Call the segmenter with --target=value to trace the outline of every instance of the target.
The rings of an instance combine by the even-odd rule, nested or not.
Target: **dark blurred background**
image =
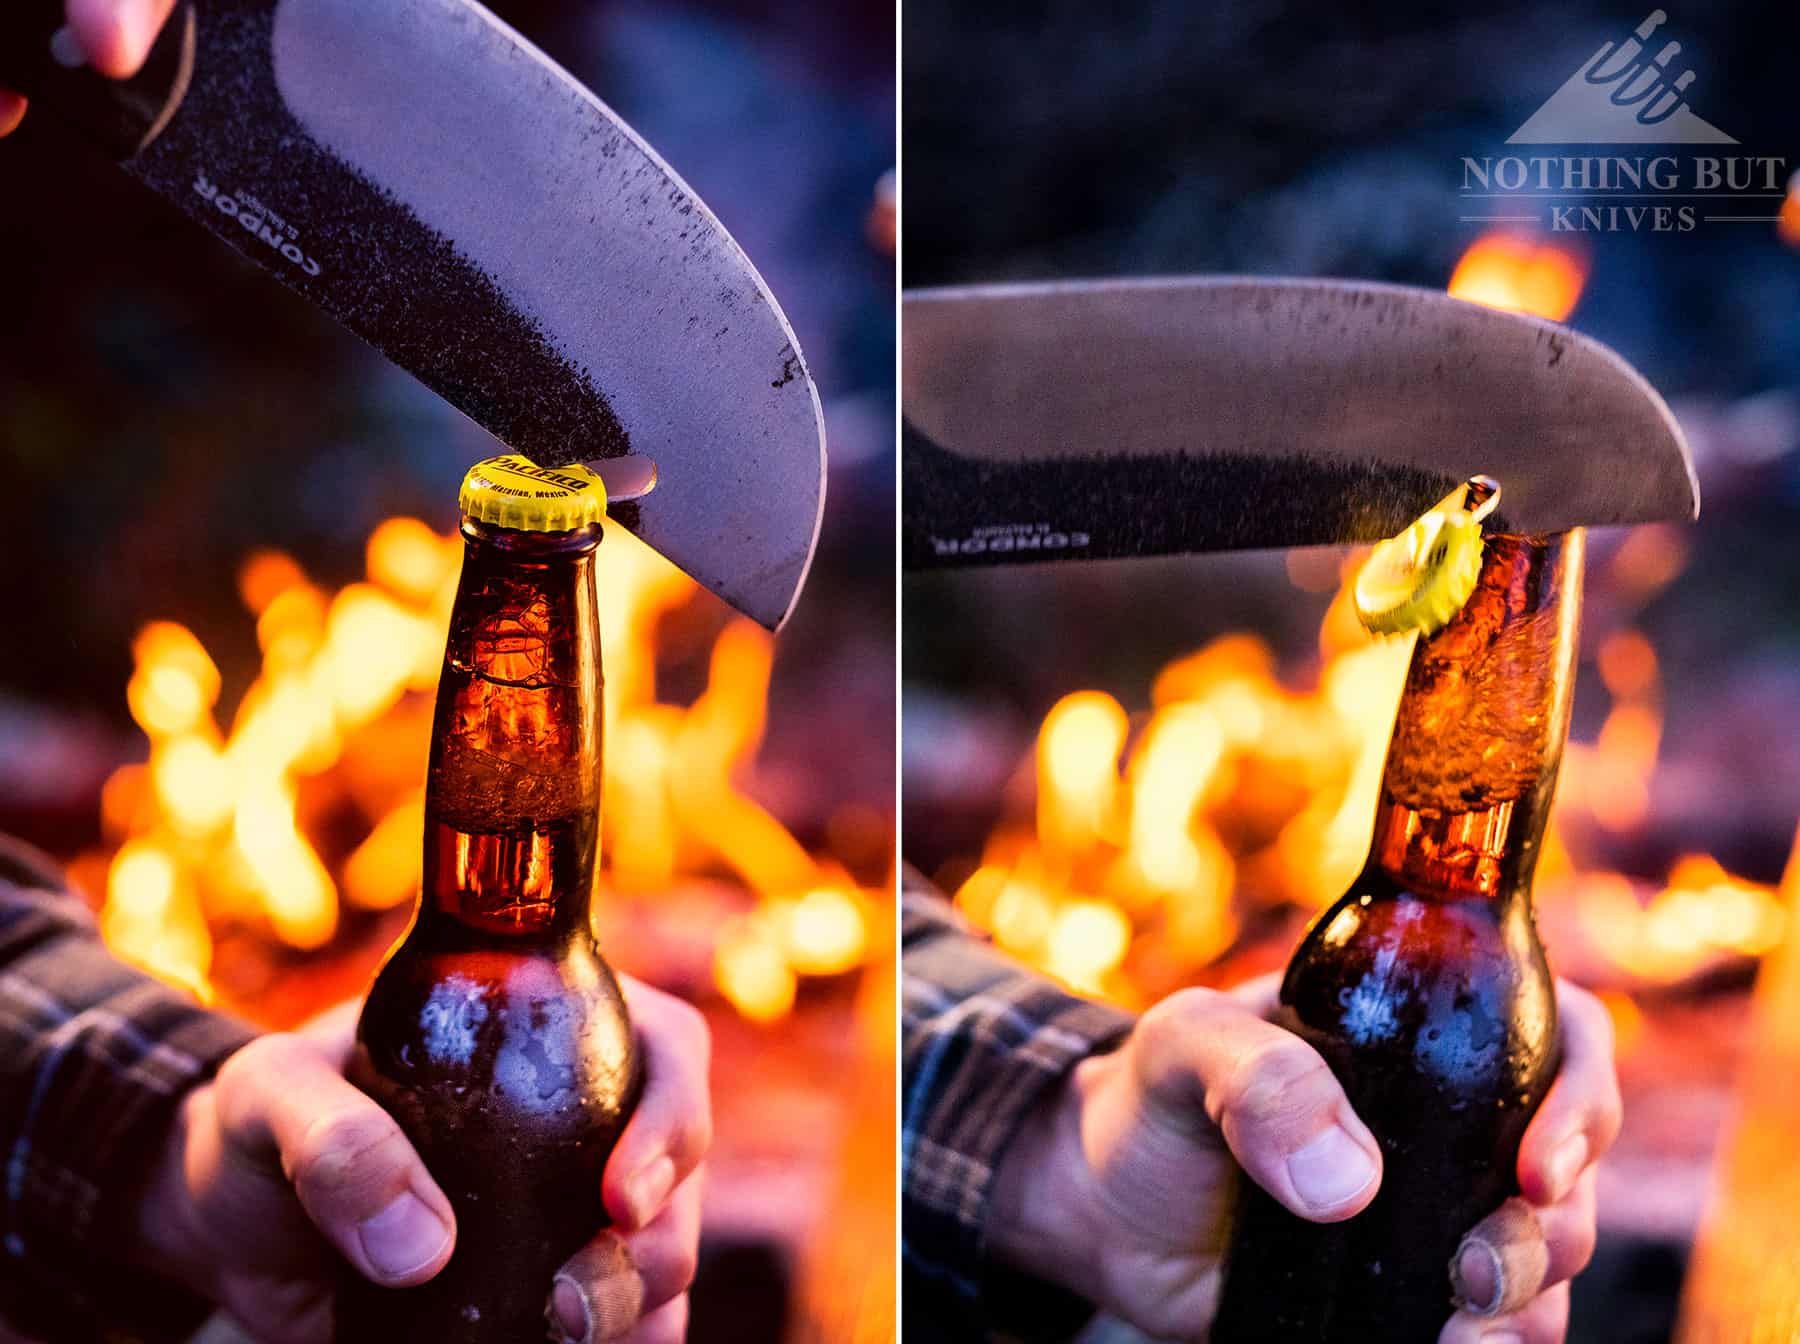
[[[294,590],[282,611],[303,642],[355,615],[333,595],[368,576],[364,614],[441,649],[441,610],[425,600],[454,559],[415,528],[391,533],[388,560],[428,581],[411,599],[393,599],[366,543],[382,521],[404,516],[448,535],[462,472],[497,445],[429,392],[110,166],[51,118],[36,111],[0,147],[0,464],[11,487],[6,594],[13,632],[0,665],[0,824],[71,864],[117,949],[277,1027],[358,989],[405,915],[424,736],[434,670],[420,676],[371,723],[341,722],[342,745],[284,771],[323,903],[305,930],[272,928],[220,892],[244,839],[227,740],[246,689],[272,685],[270,583]],[[880,204],[895,157],[895,17],[892,4],[499,0],[492,7],[629,120],[707,203],[759,268],[797,333],[822,396],[831,458],[825,522],[807,593],[774,649],[765,702],[766,642],[733,626],[723,605],[633,558],[625,539],[602,547],[599,579],[647,622],[607,650],[610,695],[658,681],[609,746],[609,778],[664,772],[693,700],[729,673],[739,719],[726,760],[743,815],[771,815],[762,881],[733,860],[752,847],[705,834],[650,837],[642,851],[661,885],[611,871],[603,911],[615,963],[692,995],[714,1020],[719,1141],[707,1203],[707,1259],[693,1319],[695,1340],[846,1339],[892,1321],[891,975],[885,965],[894,814],[893,223]],[[152,699],[158,674],[217,693],[211,715],[147,741],[125,692],[134,671]],[[206,650],[176,637],[157,673],[132,641],[151,621],[179,622]],[[666,826],[681,783],[658,776],[625,802]],[[824,1221],[860,1230],[848,1248],[816,1236]],[[369,646],[371,669],[393,652]]]
[[[1748,988],[1762,940],[1724,949],[1711,899],[1751,901],[1777,929],[1792,893],[1778,890],[1800,803],[1800,181],[1773,222],[1700,224],[1692,232],[1543,234],[1523,244],[1552,249],[1586,278],[1568,323],[1618,349],[1670,401],[1694,448],[1704,504],[1698,525],[1594,534],[1582,668],[1560,834],[1568,849],[1540,878],[1552,962],[1605,989],[1620,1029],[1629,1115],[1625,1142],[1602,1178],[1602,1255],[1576,1288],[1574,1340],[1624,1344],[1667,1339],[1745,1053],[1755,1054]],[[1628,38],[1650,3],[1332,6],[1284,0],[1208,5],[1131,0],[1115,5],[907,0],[903,11],[904,285],[1189,272],[1356,276],[1443,289],[1467,252],[1499,225],[1460,222],[1461,157],[1558,151],[1504,140],[1603,44]],[[1345,555],[1323,551],[916,573],[903,583],[903,852],[994,927],[994,891],[1017,899],[1032,881],[1033,739],[1060,697],[1088,688],[1116,698],[1140,744],[1158,670],[1233,631],[1265,641],[1279,685],[1255,693],[1288,717],[1318,710],[1320,680],[1347,645],[1332,599]],[[1727,1],[1675,8],[1651,45],[1679,39],[1692,110],[1740,141],[1716,152],[1786,157],[1782,180],[1800,166],[1800,109],[1792,69],[1800,18],[1793,6]],[[1234,944],[1193,956],[1184,976],[1218,983],[1280,961],[1307,903],[1291,891],[1261,892],[1266,855],[1235,849]],[[1169,983],[1167,960],[1135,914],[1124,960],[1078,984],[1129,1002]],[[1094,891],[1040,893],[1044,911],[1014,918],[1016,951],[1057,965],[1059,921]],[[1639,958],[1595,930],[1660,937],[1680,954]],[[1749,1339],[1728,1326],[1703,1334],[1691,1316],[1688,1339]],[[1663,146],[1609,146],[1560,152],[1654,154]],[[1202,681],[1238,657],[1233,644],[1207,662]],[[1677,929],[1675,906],[1698,912]]]

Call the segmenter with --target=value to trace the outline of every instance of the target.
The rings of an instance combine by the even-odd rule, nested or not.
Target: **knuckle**
[[[1596,1249],[1597,1232],[1592,1220],[1582,1219],[1571,1231],[1567,1245],[1563,1251],[1564,1264],[1558,1267],[1564,1270],[1562,1277],[1572,1278],[1583,1272],[1590,1264]]]
[[[1574,1104],[1571,1121],[1589,1140],[1588,1166],[1599,1160],[1615,1143],[1621,1131],[1623,1122],[1623,1107],[1617,1080],[1609,1076],[1590,1096],[1582,1098]]]
[[[1571,981],[1559,979],[1557,983],[1559,1011],[1574,1021],[1578,1029],[1591,1038],[1596,1047],[1610,1057],[1614,1051],[1616,1043],[1612,1015],[1598,996]]]
[[[677,1135],[675,1145],[680,1166],[695,1167],[710,1153],[714,1135],[713,1120],[709,1110],[703,1108],[690,1118]]]
[[[246,1075],[259,1074],[269,1070],[280,1070],[292,1063],[304,1048],[304,1043],[290,1033],[271,1033],[251,1040],[229,1057],[221,1067],[218,1076],[222,1083],[228,1080],[242,1081]]]
[[[1176,1051],[1185,1040],[1214,1021],[1227,1001],[1223,996],[1209,989],[1193,988],[1179,991],[1157,1002],[1140,1017],[1134,1035],[1143,1053],[1152,1058],[1164,1058]]]
[[[1564,1344],[1568,1325],[1569,1301],[1567,1284],[1554,1286],[1542,1294],[1519,1316],[1523,1339],[1530,1344]]]
[[[1336,1084],[1323,1058],[1296,1038],[1276,1038],[1243,1053],[1217,1089],[1220,1113],[1262,1127],[1280,1126],[1305,1116],[1336,1099]]]
[[[709,1059],[711,1048],[710,1028],[704,1015],[699,1009],[684,999],[671,998],[671,1020],[687,1047],[698,1055],[703,1062]]]
[[[692,1238],[682,1236],[673,1248],[669,1259],[670,1296],[678,1296],[687,1292],[694,1282],[698,1272],[698,1246]]]
[[[247,1074],[255,1070],[254,1060],[249,1058],[260,1043],[253,1040],[228,1057],[219,1068],[214,1077],[214,1084],[222,1113],[236,1109],[241,1096],[246,1090]]]
[[[1623,1108],[1617,1081],[1610,1083],[1607,1097],[1600,1107],[1595,1120],[1596,1159],[1616,1142],[1622,1129],[1623,1119]]]
[[[308,1051],[305,1043],[287,1033],[274,1033],[254,1038],[228,1057],[220,1067],[214,1079],[221,1121],[228,1128],[234,1128],[262,1104],[269,1081],[286,1077],[300,1065],[300,1056]]]
[[[389,1174],[405,1162],[406,1140],[392,1119],[372,1105],[320,1117],[306,1128],[286,1164],[289,1181],[312,1198],[330,1201],[360,1193]]]
[[[1123,1279],[1113,1291],[1112,1300],[1133,1302],[1131,1322],[1137,1329],[1157,1341],[1190,1340],[1196,1338],[1196,1323],[1191,1305],[1184,1302],[1181,1294],[1162,1292],[1146,1295],[1141,1281],[1135,1273]]]
[[[1179,991],[1162,1000],[1150,1010],[1150,1014],[1162,1018],[1166,1026],[1181,1030],[1188,1030],[1211,1021],[1222,1011],[1236,1008],[1229,998],[1215,990],[1195,987]]]
[[[630,1336],[630,1344],[683,1344],[686,1335],[688,1318],[687,1295],[684,1293],[645,1319],[638,1329]]]
[[[1590,1183],[1586,1192],[1578,1192],[1567,1207],[1548,1211],[1543,1218],[1549,1263],[1546,1283],[1553,1285],[1566,1282],[1583,1272],[1591,1262],[1597,1246],[1597,1224]]]

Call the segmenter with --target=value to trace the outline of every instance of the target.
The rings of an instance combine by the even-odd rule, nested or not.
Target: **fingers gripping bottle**
[[[438,689],[426,789],[423,888],[413,921],[376,976],[360,1021],[349,1077],[394,1116],[455,1208],[458,1241],[446,1269],[425,1285],[395,1292],[348,1275],[337,1297],[337,1344],[481,1344],[543,1339],[545,1306],[556,1269],[607,1223],[600,1196],[602,1170],[635,1102],[640,1072],[625,1003],[591,931],[590,913],[598,850],[601,767],[601,674],[594,564],[606,504],[603,485],[582,466],[542,469],[523,457],[503,455],[472,467],[460,491],[465,552]]]
[[[1520,1137],[1557,1071],[1559,1052],[1553,982],[1533,919],[1531,885],[1566,733],[1576,644],[1584,539],[1580,531],[1552,536],[1478,535],[1466,516],[1492,506],[1493,483],[1478,478],[1438,507],[1465,513],[1379,547],[1355,596],[1366,622],[1379,627],[1395,608],[1410,602],[1418,635],[1387,755],[1371,845],[1361,875],[1312,925],[1288,965],[1280,993],[1280,1020],[1320,1052],[1383,1147],[1384,1171],[1375,1201],[1348,1221],[1323,1226],[1298,1219],[1246,1178],[1226,1254],[1221,1305],[1211,1344],[1433,1344],[1453,1310],[1448,1266],[1464,1234],[1516,1191]],[[1405,547],[1415,567],[1409,582],[1395,582],[1395,546]],[[1431,590],[1449,583],[1451,602]]]

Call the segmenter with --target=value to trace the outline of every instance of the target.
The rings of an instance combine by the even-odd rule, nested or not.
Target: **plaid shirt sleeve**
[[[140,1192],[181,1097],[252,1036],[252,1031],[112,957],[99,941],[89,912],[45,857],[13,841],[0,840],[0,1318],[14,1330],[58,1344],[175,1339],[192,1332],[207,1310],[199,1300],[132,1267],[129,1250]]]
[[[1068,1338],[1091,1318],[1093,1307],[1052,1286],[1023,1277],[986,1259],[984,1243],[991,1188],[1000,1161],[1034,1105],[1083,1058],[1113,1048],[1129,1032],[1134,1019],[1120,1010],[1076,997],[997,952],[963,924],[947,903],[909,874],[902,902],[902,1028],[903,1034],[902,1245],[908,1334],[946,1344],[974,1344],[1001,1336],[1036,1341]]]

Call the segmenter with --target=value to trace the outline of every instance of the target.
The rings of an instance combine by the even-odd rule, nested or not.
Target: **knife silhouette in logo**
[[[1698,77],[1690,67],[1675,75],[1670,65],[1683,48],[1679,42],[1669,41],[1652,53],[1649,39],[1668,19],[1660,8],[1647,16],[1627,39],[1603,44],[1509,139],[1506,143],[1645,143],[1736,144],[1736,140],[1690,111],[1685,93]]]

